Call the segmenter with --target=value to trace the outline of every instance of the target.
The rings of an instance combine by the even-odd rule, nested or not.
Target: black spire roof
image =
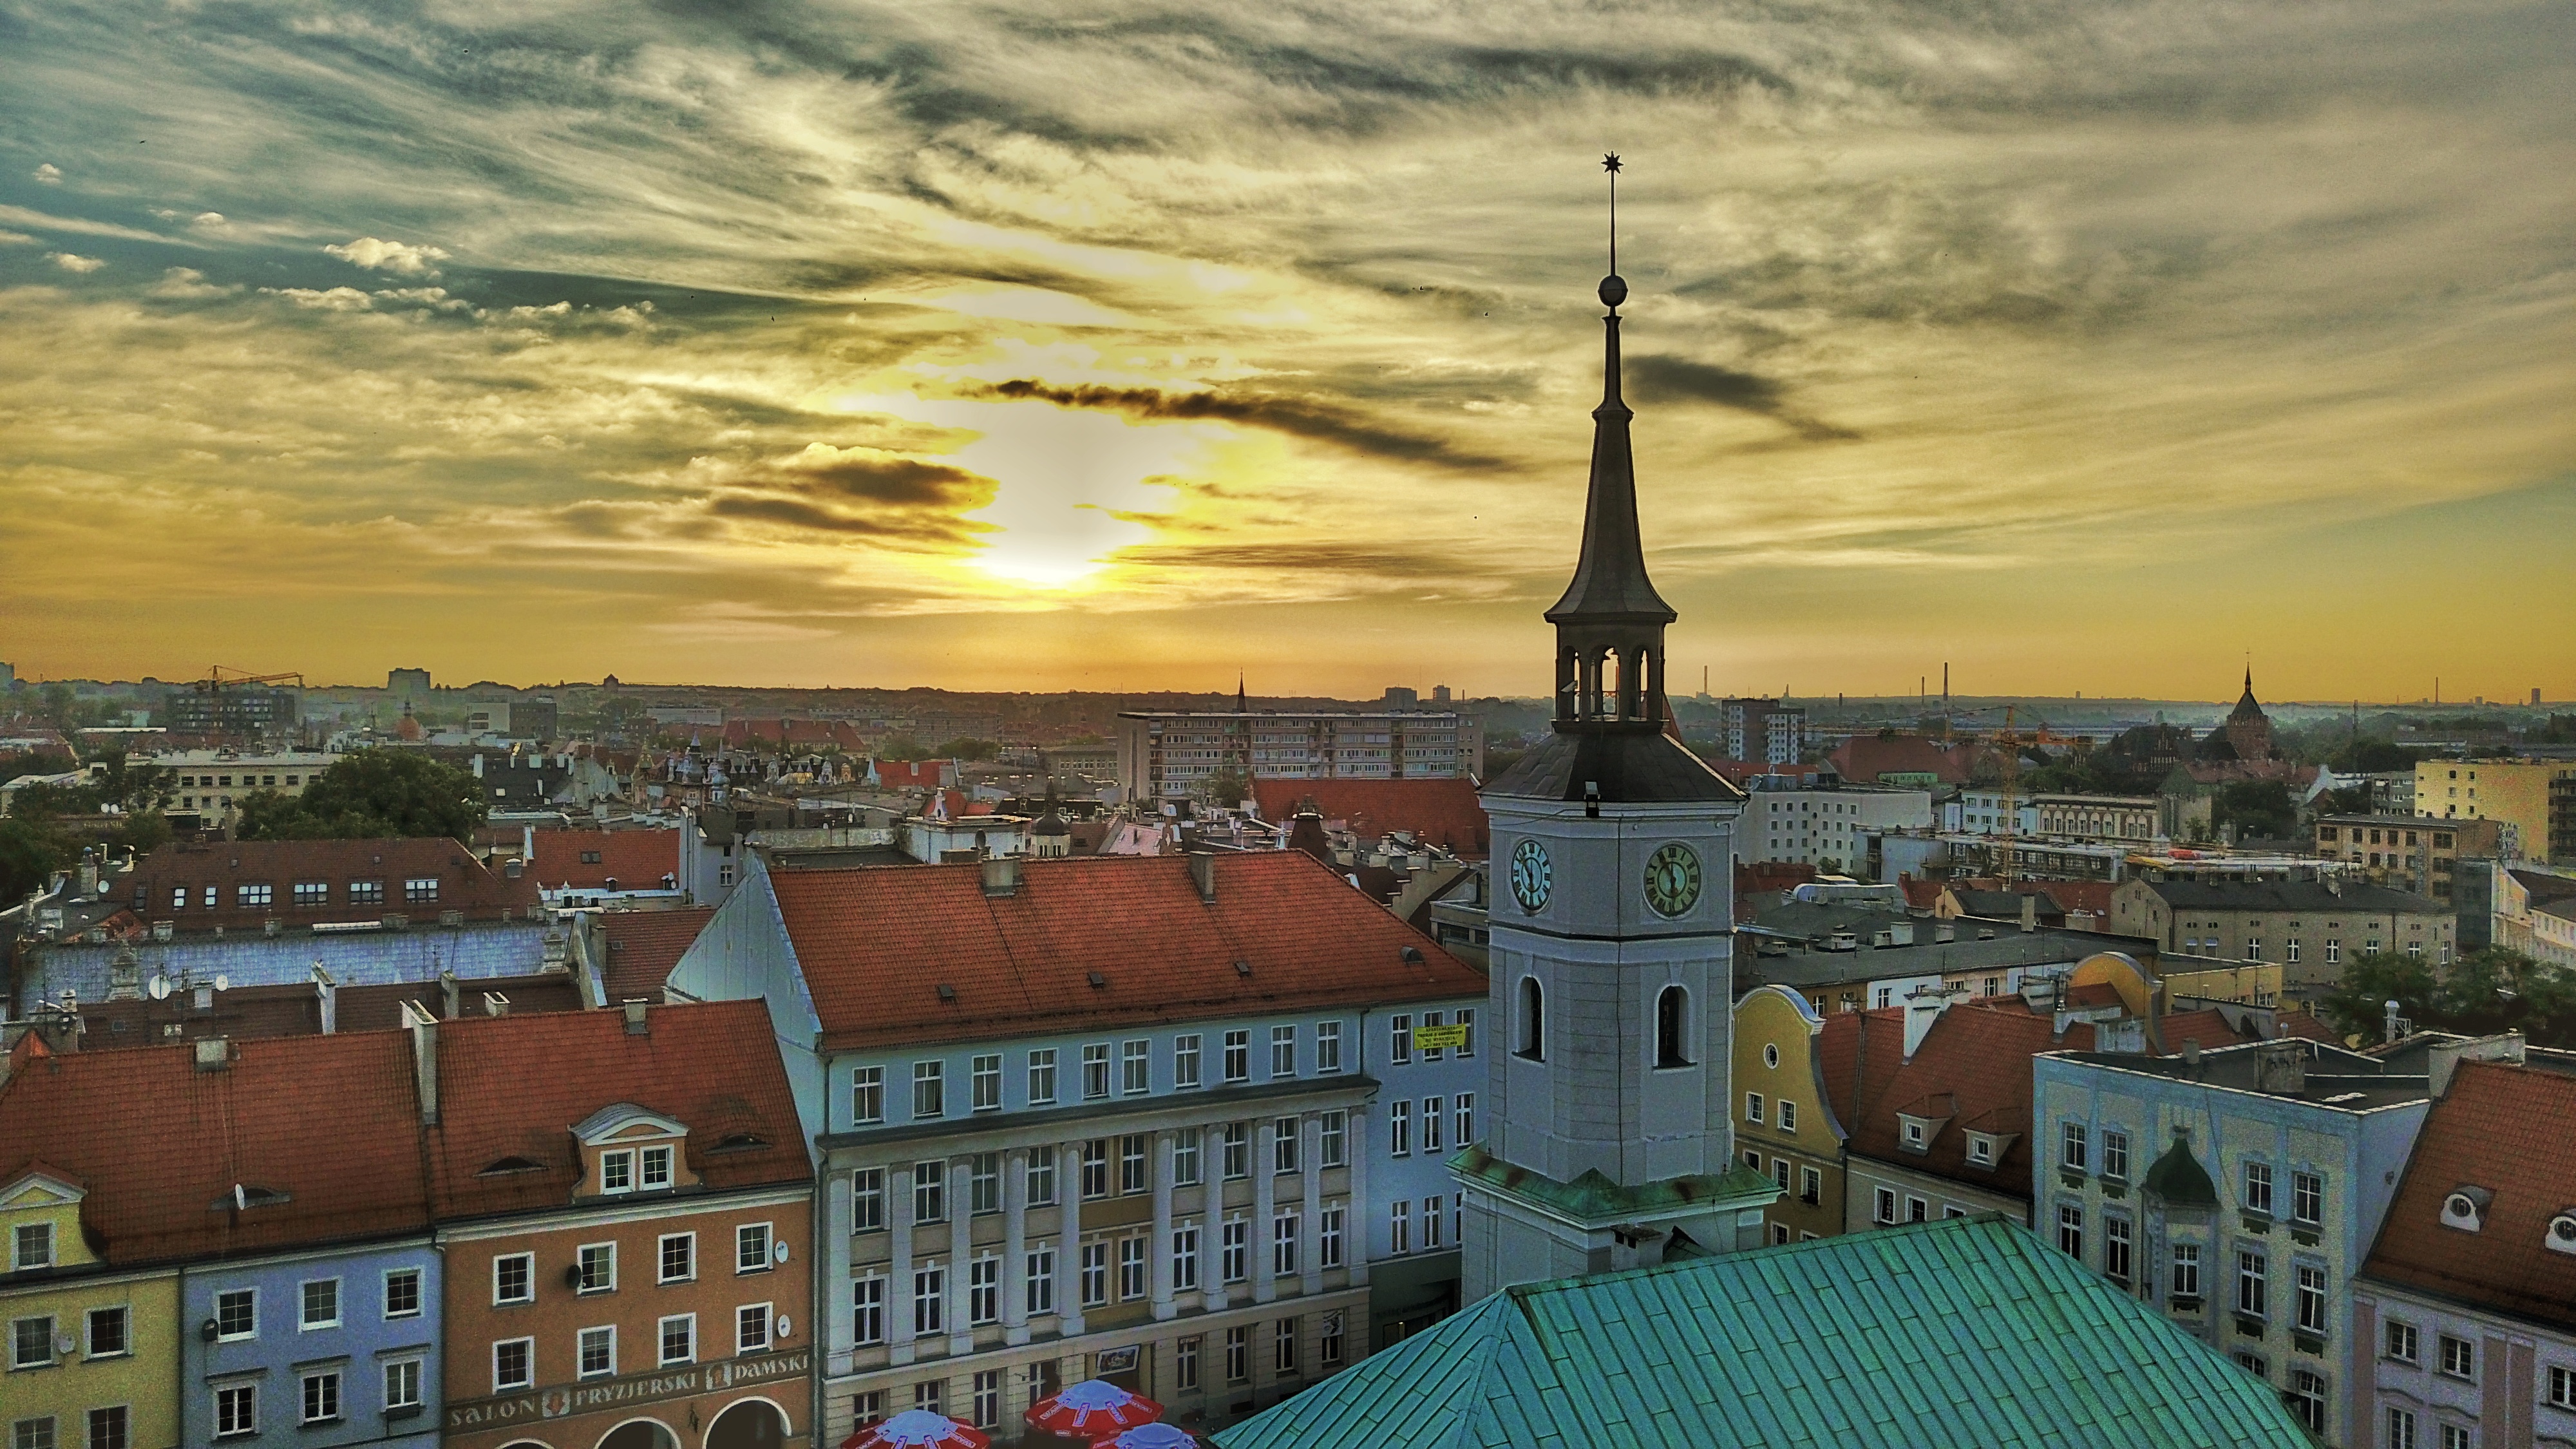
[[[1595,428],[1583,539],[1577,568],[1562,598],[1544,614],[1550,622],[1673,622],[1678,614],[1655,590],[1646,572],[1638,514],[1630,426],[1633,414],[1621,397],[1619,317],[1615,309],[1627,296],[1625,280],[1614,274],[1603,279],[1598,293],[1610,310],[1605,317],[1604,395],[1592,415]]]

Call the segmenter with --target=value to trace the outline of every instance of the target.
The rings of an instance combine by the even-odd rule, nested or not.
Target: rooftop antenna
[[[1618,153],[1606,153],[1603,160],[1604,169],[1609,175],[1609,274],[1615,278],[1618,274],[1616,259],[1616,180],[1622,168],[1622,162]],[[1611,302],[1614,309],[1617,303]]]

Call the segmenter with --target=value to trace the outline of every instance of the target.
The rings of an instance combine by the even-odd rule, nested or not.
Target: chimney
[[[534,861],[534,844],[533,840],[534,830],[532,823],[523,823],[521,860]]]
[[[2444,1096],[2459,1064],[2463,1061],[2498,1061],[2519,1065],[2524,1062],[2524,1039],[2518,1030],[2499,1035],[2437,1044],[2430,1053],[2428,1067],[2428,1087],[2436,1100]]]
[[[2034,933],[2038,928],[2038,922],[2036,904],[2037,894],[2025,892],[2020,899],[2020,920],[2021,930],[2025,933]]]
[[[647,1019],[648,1001],[642,998],[633,998],[622,1002],[626,1034],[632,1036],[649,1036],[649,1027]]]
[[[81,898],[94,899],[100,894],[101,876],[99,859],[95,848],[83,848],[78,869],[78,893]]]
[[[2186,1039],[2182,1046],[2181,1056],[2186,1067],[2196,1073],[2201,1063],[2201,1046],[2197,1038]]]
[[[1209,854],[1194,854],[1187,857],[1189,871],[1202,903],[1213,903],[1216,898],[1216,858]]]
[[[2401,1034],[2401,1002],[2393,999],[2384,1002],[2384,1041],[2391,1044],[2398,1040]]]
[[[1948,992],[1937,990],[1918,991],[1907,998],[1904,1008],[1903,1059],[1909,1062],[1945,1009],[1950,999]]]
[[[457,1019],[461,1014],[459,982],[452,970],[441,970],[439,977],[444,1019]]]
[[[400,1007],[402,1025],[411,1033],[414,1057],[416,1095],[422,1123],[435,1127],[440,1121],[437,1058],[437,1021],[415,1002],[405,1000]]]
[[[336,983],[318,959],[311,968],[311,979],[316,990],[321,1034],[331,1035],[336,1033]]]
[[[1006,898],[1015,896],[1019,881],[1020,862],[1015,855],[986,856],[981,863],[981,880],[983,894],[988,898]]]
[[[195,1069],[200,1072],[219,1072],[227,1070],[229,1065],[229,1040],[221,1035],[197,1039],[194,1044]]]
[[[2270,1094],[2295,1095],[2304,1090],[2308,1053],[2304,1041],[2267,1042],[2259,1048],[2257,1090]]]

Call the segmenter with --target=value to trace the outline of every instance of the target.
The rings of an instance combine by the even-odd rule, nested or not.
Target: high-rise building
[[[1722,705],[1726,752],[1729,759],[1772,765],[1798,763],[1805,749],[1806,712],[1778,700],[1755,697],[1726,699]]]
[[[1618,306],[1627,287],[1616,275],[1603,280],[1605,359],[1580,558],[1570,586],[1545,616],[1556,630],[1553,731],[1484,792],[1497,864],[1487,1018],[1503,1029],[1488,1074],[1486,1135],[1453,1164],[1466,1203],[1462,1273],[1471,1300],[1509,1285],[1754,1246],[1778,1186],[1734,1160],[1730,1105],[1732,837],[1746,798],[1667,731],[1665,628],[1678,616],[1651,585],[1642,556],[1627,408],[1620,393]]]
[[[1132,711],[1118,716],[1118,774],[1128,798],[1148,801],[1188,797],[1219,771],[1231,770],[1250,779],[1397,779],[1460,778],[1480,773],[1483,741],[1481,722],[1456,712],[1385,709],[1363,713],[1237,711]]]

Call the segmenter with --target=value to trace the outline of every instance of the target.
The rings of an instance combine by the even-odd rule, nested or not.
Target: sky
[[[1544,694],[1548,606],[1572,569],[1599,376],[1606,152],[1619,151],[1624,341],[1650,568],[1675,608],[1670,677],[1722,693],[1902,693],[1943,668],[1970,692],[2230,698],[2249,659],[2265,698],[2576,698],[2576,12],[2555,0],[2182,0],[1443,5],[1380,0],[1274,4],[0,3],[0,655],[27,677],[183,677],[216,665],[358,684],[416,665],[442,677],[1028,689],[1221,689],[1372,696],[1387,684]]]

